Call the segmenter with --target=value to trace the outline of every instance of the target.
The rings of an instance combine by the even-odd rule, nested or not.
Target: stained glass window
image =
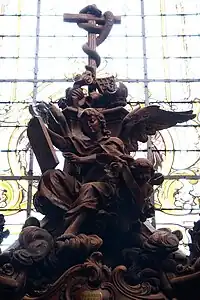
[[[99,74],[113,74],[126,84],[129,90],[129,106],[130,110],[138,101],[141,105],[158,104],[164,109],[177,110],[188,110],[193,109],[197,115],[196,119],[171,129],[160,132],[146,145],[142,145],[136,156],[150,156],[154,161],[155,166],[165,175],[165,180],[162,186],[155,190],[154,196],[156,211],[155,221],[157,227],[169,227],[173,229],[181,229],[184,234],[183,244],[188,245],[188,230],[193,224],[194,220],[198,219],[200,190],[199,177],[199,133],[200,86],[199,67],[200,58],[199,54],[200,42],[198,25],[200,20],[200,0],[131,0],[107,1],[95,0],[96,5],[103,11],[112,10],[115,15],[122,15],[122,24],[114,27],[109,38],[99,48],[99,52],[102,57],[102,63],[99,69]],[[0,134],[1,138],[0,149],[0,212],[5,213],[7,225],[11,232],[10,236],[4,243],[4,249],[15,240],[27,215],[36,214],[31,204],[31,198],[35,191],[40,173],[36,160],[32,155],[26,135],[26,129],[27,123],[30,118],[28,107],[32,101],[54,101],[63,95],[66,88],[70,85],[74,74],[83,71],[87,59],[81,48],[86,39],[86,34],[74,24],[67,24],[63,22],[63,12],[77,13],[81,8],[92,3],[88,1],[44,0],[33,1],[27,0],[2,0],[0,6]]]

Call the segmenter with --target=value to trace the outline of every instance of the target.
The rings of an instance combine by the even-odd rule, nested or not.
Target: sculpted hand
[[[75,153],[65,152],[67,153],[63,153],[63,156],[68,159],[71,163],[81,163],[82,161],[82,157],[80,157],[74,154]]]

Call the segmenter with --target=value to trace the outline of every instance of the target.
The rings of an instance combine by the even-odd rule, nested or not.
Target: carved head
[[[80,117],[81,125],[83,133],[89,137],[93,137],[99,135],[100,133],[104,136],[109,136],[110,134],[110,133],[107,129],[106,125],[106,121],[103,114],[92,108],[86,108],[82,113]]]
[[[92,84],[93,80],[94,82],[95,76],[95,69],[93,67],[86,65],[88,66],[85,66],[86,71],[82,74],[84,75],[82,75],[85,80],[86,83],[88,84]]]
[[[94,82],[95,78],[95,71],[93,67],[89,66],[85,66],[86,71],[81,74],[76,75],[74,79],[75,83],[75,85],[78,85],[80,87],[86,85],[90,85]]]
[[[144,183],[149,182],[154,175],[155,169],[154,171],[152,163],[147,159],[143,158],[139,158],[134,161],[134,168],[132,168],[132,173],[138,184],[141,185],[146,184]]]

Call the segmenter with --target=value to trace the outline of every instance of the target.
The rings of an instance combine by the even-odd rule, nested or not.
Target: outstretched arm
[[[81,157],[76,155],[76,154],[69,152],[65,152],[64,154],[63,152],[63,156],[72,163],[77,163],[81,164],[88,163],[92,163],[96,161],[97,157],[97,156],[98,155],[94,154],[87,156]]]
[[[96,162],[103,164],[107,164],[113,161],[116,161],[125,163],[125,159],[124,161],[122,158],[111,155],[106,153],[107,154],[93,154],[88,156],[80,157],[72,153],[66,152],[65,154],[64,152],[64,157],[68,159],[70,162],[75,163],[84,164]]]
[[[54,131],[57,133],[62,135],[63,136],[70,136],[71,134],[71,132],[69,126],[65,117],[62,111],[54,105],[51,103],[49,103],[49,109],[50,115],[48,127],[50,128],[50,130]]]
[[[57,148],[62,152],[68,151],[72,151],[73,147],[73,145],[72,145],[70,137],[64,137],[56,133],[48,128],[47,129],[49,134],[52,141],[53,145]]]

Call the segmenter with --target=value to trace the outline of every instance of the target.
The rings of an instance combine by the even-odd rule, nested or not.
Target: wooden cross
[[[87,22],[96,25],[104,25],[105,23],[105,19],[102,17],[97,17],[91,14],[73,14],[65,13],[63,16],[63,18],[64,22],[77,23],[82,23]],[[96,34],[92,33],[88,33],[88,43],[89,47],[93,50],[96,50]],[[115,16],[114,19],[114,24],[120,24],[121,22],[121,17],[119,16]],[[89,58],[88,59],[88,65],[91,66],[96,67],[95,61]]]

